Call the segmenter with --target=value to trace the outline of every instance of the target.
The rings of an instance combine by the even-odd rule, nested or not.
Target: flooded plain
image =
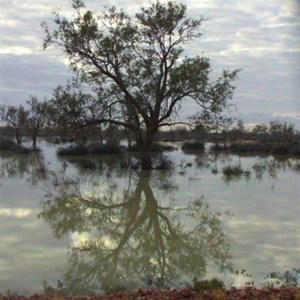
[[[26,294],[40,292],[49,286],[65,288],[68,292],[87,294],[104,292],[122,287],[132,289],[139,287],[184,287],[195,278],[202,279],[217,278],[224,281],[227,286],[241,286],[248,282],[260,287],[265,281],[266,275],[271,272],[282,272],[299,267],[300,247],[300,160],[291,158],[275,158],[271,156],[241,157],[222,152],[183,152],[180,143],[174,143],[176,150],[163,154],[174,163],[171,170],[158,169],[150,172],[137,170],[134,154],[95,156],[56,156],[56,146],[42,143],[41,152],[27,155],[0,151],[0,292],[5,295],[8,291]],[[157,161],[167,161],[156,154]],[[225,172],[235,167],[239,172]]]

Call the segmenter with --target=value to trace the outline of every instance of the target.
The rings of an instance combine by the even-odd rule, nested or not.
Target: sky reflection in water
[[[300,257],[299,220],[300,211],[299,194],[299,174],[296,170],[298,162],[292,159],[280,161],[270,157],[242,157],[224,155],[185,153],[178,150],[168,154],[174,163],[174,171],[155,171],[150,175],[142,172],[120,168],[125,163],[115,158],[94,158],[93,162],[99,169],[93,170],[82,168],[88,164],[77,158],[72,160],[56,159],[54,147],[44,145],[44,151],[39,155],[22,156],[1,154],[1,192],[0,215],[1,220],[0,239],[1,250],[0,259],[0,290],[3,294],[8,290],[30,293],[41,290],[43,278],[55,286],[58,279],[64,282],[66,287],[76,292],[91,292],[123,285],[133,288],[137,285],[151,286],[180,285],[196,276],[201,278],[214,276],[234,285],[243,284],[248,278],[234,276],[234,271],[244,269],[253,276],[257,284],[270,271],[282,271],[296,267]],[[245,172],[237,176],[224,176],[222,169],[227,165],[235,166],[240,165]]]

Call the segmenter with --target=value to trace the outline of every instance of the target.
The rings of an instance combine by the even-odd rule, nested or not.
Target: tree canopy
[[[61,49],[69,59],[70,67],[75,71],[76,79],[66,87],[61,85],[54,93],[53,106],[57,108],[56,118],[65,124],[74,124],[78,127],[108,123],[122,126],[133,132],[138,146],[143,154],[148,153],[160,127],[167,126],[178,122],[178,113],[185,101],[194,101],[202,108],[208,110],[215,110],[222,109],[232,97],[234,88],[233,82],[236,78],[238,70],[229,71],[225,69],[215,81],[211,80],[211,67],[209,58],[200,56],[190,57],[185,56],[183,46],[201,36],[200,29],[205,18],[191,18],[187,16],[187,6],[170,1],[166,3],[155,2],[146,7],[141,7],[139,12],[132,16],[125,12],[114,7],[109,8],[98,14],[87,9],[81,0],[73,0],[73,7],[76,14],[71,18],[62,17],[59,13],[55,14],[55,27],[52,31],[47,23],[42,23],[45,31],[44,48],[53,45]],[[151,166],[148,155],[142,155],[142,167],[147,168]]]

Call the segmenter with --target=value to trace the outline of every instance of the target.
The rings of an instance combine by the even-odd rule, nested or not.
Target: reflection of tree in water
[[[265,157],[257,157],[256,162],[246,168],[243,168],[242,163],[241,157],[239,157],[238,162],[234,163],[231,155],[222,154],[220,155],[217,151],[215,154],[208,152],[196,156],[195,160],[197,168],[207,168],[205,169],[211,168],[212,173],[217,174],[220,167],[218,164],[224,165],[222,169],[223,173],[222,179],[228,184],[239,180],[244,179],[248,181],[252,179],[259,181],[263,180],[264,176],[267,176],[272,179],[276,181],[279,171],[290,171],[299,172],[299,160],[295,159],[287,158],[281,158],[269,156]]]
[[[7,178],[15,178],[24,179],[32,185],[36,185],[39,181],[47,179],[47,175],[46,166],[45,162],[44,157],[40,152],[32,152],[34,153],[23,155],[22,154],[18,155],[13,153],[1,153],[0,167],[1,167],[0,176]]]
[[[50,224],[56,236],[60,237],[67,233],[72,232],[77,234],[78,240],[72,249],[70,256],[70,267],[65,276],[65,284],[67,288],[74,292],[90,293],[108,287],[124,286],[131,288],[139,286],[155,284],[159,286],[167,286],[186,279],[198,278],[206,274],[207,261],[212,260],[222,269],[230,269],[229,241],[222,229],[222,225],[218,214],[210,211],[202,198],[186,204],[183,208],[158,201],[156,194],[158,190],[150,186],[153,182],[153,173],[150,177],[142,173],[133,175],[126,190],[119,194],[113,190],[113,185],[105,191],[99,185],[100,192],[88,193],[81,191],[78,184],[64,184],[55,192],[50,194],[42,203],[41,217]]]
[[[256,163],[252,165],[252,169],[254,173],[256,181],[257,180],[262,180],[264,175],[266,175],[273,179],[277,179],[278,172],[281,170],[285,171],[290,170],[294,170],[293,167],[294,164],[292,160],[288,159],[281,159],[283,160],[272,158],[260,158]]]
[[[266,176],[274,180],[276,180],[279,172],[288,170],[292,171],[296,171],[294,166],[298,162],[293,162],[293,160],[287,159],[281,160],[271,157],[259,157],[256,162],[246,170],[242,168],[240,164],[231,167],[234,172],[223,172],[223,180],[228,184],[234,181],[240,180],[240,179],[244,178],[247,180],[253,179],[259,181],[263,180],[264,176]]]
[[[206,168],[206,169],[210,168],[213,174],[217,174],[219,171],[219,164],[223,164],[232,162],[232,157],[230,156],[228,152],[214,151],[208,151],[210,152],[205,152],[200,155],[195,156],[195,160],[197,168]]]

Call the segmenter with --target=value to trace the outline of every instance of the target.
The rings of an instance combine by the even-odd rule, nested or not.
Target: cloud
[[[185,54],[190,55],[205,55],[211,58],[212,65],[217,75],[223,68],[233,69],[238,68],[242,69],[234,98],[241,113],[259,113],[274,114],[280,112],[286,114],[299,111],[300,87],[300,60],[299,56],[300,46],[298,35],[300,29],[299,6],[295,0],[281,1],[260,1],[208,0],[200,1],[188,0],[182,2],[187,5],[189,15],[196,17],[204,16],[207,20],[203,22],[202,30],[203,35],[196,41],[187,46]],[[67,70],[63,55],[55,48],[42,52],[43,31],[39,24],[43,21],[53,24],[53,17],[51,13],[59,8],[61,14],[69,16],[73,14],[71,7],[71,1],[46,0],[42,2],[35,0],[25,0],[1,3],[1,17],[0,21],[1,39],[0,61],[1,65],[1,102],[19,104],[31,94],[35,94],[41,98],[50,97],[53,89],[60,83],[64,84],[71,75]],[[104,1],[86,0],[86,6],[94,11],[103,9],[105,5],[121,7],[133,14],[145,1]],[[190,105],[183,108],[182,114],[186,116],[197,108]]]
[[[24,218],[29,216],[33,214],[33,212],[32,211],[28,209],[16,208],[13,209],[9,208],[0,208],[0,216],[5,217],[9,217]]]

